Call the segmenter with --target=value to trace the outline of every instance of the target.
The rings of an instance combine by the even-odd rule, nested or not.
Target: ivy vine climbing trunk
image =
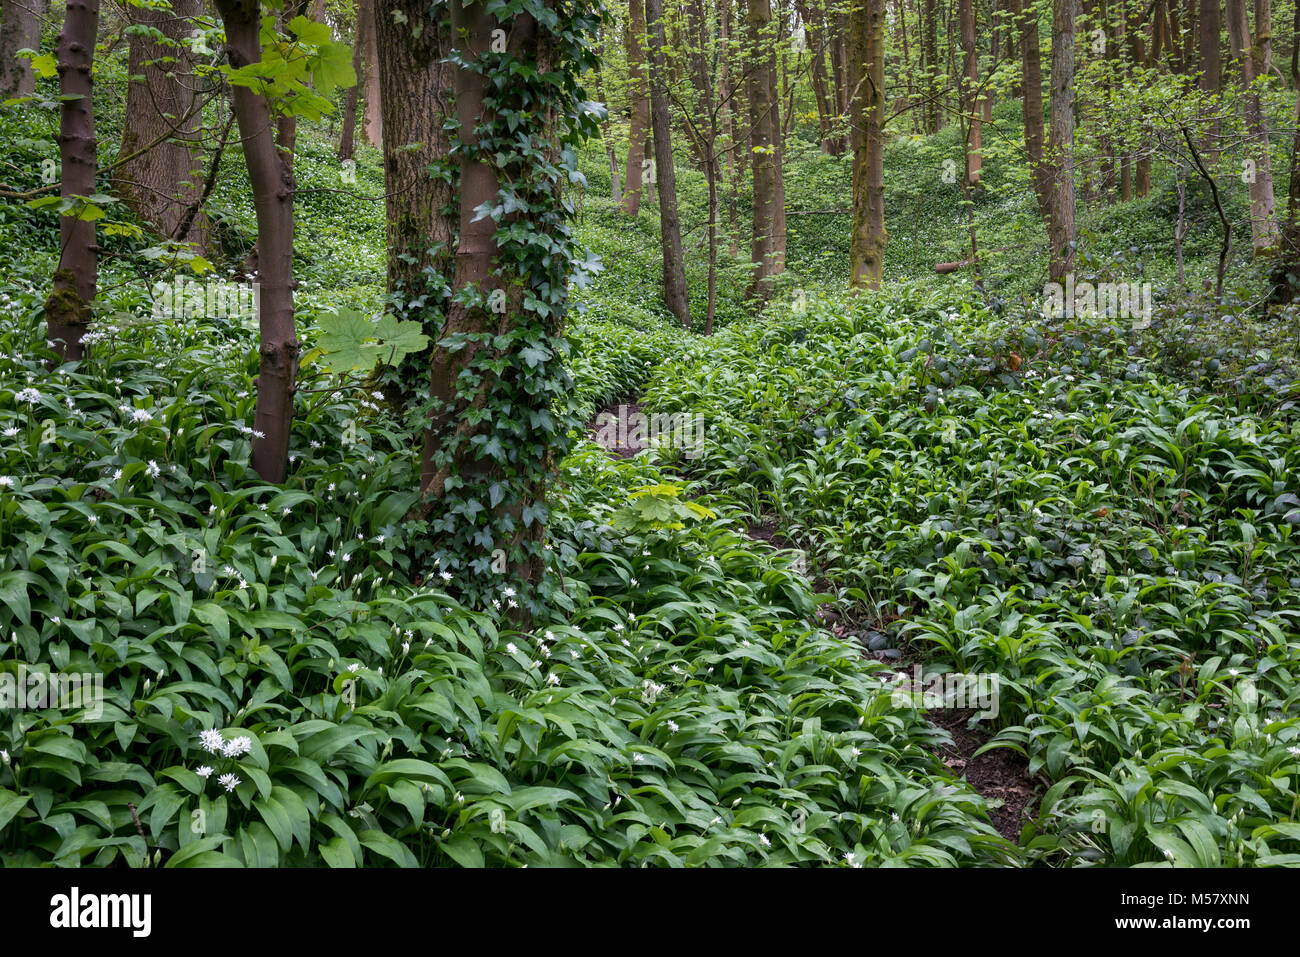
[[[687,293],[671,136],[671,119],[666,88],[667,81],[666,44],[662,0],[646,0],[645,5],[649,36],[649,59],[651,112],[655,159],[655,175],[660,211],[664,299],[669,310],[683,326],[689,328],[691,323]]]
[[[296,338],[292,273],[295,180],[276,142],[271,106],[266,96],[247,85],[231,85],[232,106],[239,129],[257,222],[257,251],[259,292],[260,359],[251,466],[268,483],[285,481],[300,344]],[[227,36],[227,55],[232,69],[239,70],[261,61],[260,24],[261,0],[214,0]]]
[[[61,99],[59,146],[62,167],[61,198],[90,197],[96,193],[97,145],[92,98],[93,85],[92,64],[99,23],[99,0],[68,0],[64,24],[56,47]],[[45,306],[48,338],[62,361],[78,360],[85,354],[82,339],[93,316],[92,305],[96,295],[98,263],[95,222],[76,214],[60,216],[60,259]]]
[[[559,189],[575,175],[573,146],[599,129],[576,78],[596,65],[591,43],[597,30],[597,15],[554,0],[538,6],[545,18],[458,0],[427,10],[448,28],[446,61],[455,102],[454,138],[446,155],[459,190],[455,199],[458,239],[447,319],[430,367],[433,404],[422,469],[420,516],[427,522],[429,548],[438,568],[464,597],[505,601],[504,611],[521,618],[541,607],[534,587],[542,582],[546,487],[576,422],[564,397],[573,384],[562,365],[569,279],[583,267]],[[503,593],[504,580],[519,590]]]
[[[884,220],[883,154],[884,92],[885,0],[857,0],[850,16],[849,43],[853,97],[850,107],[850,127],[854,161],[852,181],[853,205],[853,229],[850,248],[851,284],[856,288],[878,289],[882,280],[884,253],[888,238]]]

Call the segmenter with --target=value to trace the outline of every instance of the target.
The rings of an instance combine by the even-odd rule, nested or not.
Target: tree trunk
[[[366,142],[374,147],[382,147],[384,128],[383,121],[381,63],[378,52],[378,27],[376,13],[376,0],[357,0],[359,41],[363,49],[363,59],[367,66],[364,91],[364,112],[363,135]]]
[[[602,126],[602,138],[605,148],[611,183],[611,200],[616,205],[621,206],[623,202],[623,190],[620,175],[620,170],[614,145],[610,135],[610,124],[607,98],[605,92],[601,71],[598,70],[595,75],[596,92],[601,102],[606,104],[606,118]]]
[[[245,86],[234,86],[231,93],[233,108],[239,128],[257,221],[258,279],[260,286],[260,361],[255,422],[251,466],[264,481],[277,484],[285,481],[300,345],[295,332],[292,269],[295,180],[276,143],[268,99]],[[215,0],[227,35],[227,55],[236,70],[261,61],[260,0]]]
[[[1073,107],[1075,52],[1075,23],[1078,13],[1078,0],[1053,0],[1053,19],[1049,151],[1048,161],[1053,171],[1052,185],[1049,196],[1049,273],[1051,281],[1063,284],[1066,274],[1073,271],[1075,259],[1075,194],[1073,153],[1074,119]]]
[[[374,0],[370,6],[376,56],[370,68],[380,83],[376,112],[383,131],[382,148],[386,190],[387,289],[392,313],[401,319],[420,322],[424,333],[436,344],[444,335],[458,228],[454,161],[448,160],[452,145],[445,126],[456,114],[451,100],[454,66],[443,62],[451,47],[445,15],[437,22],[424,19],[428,0]],[[434,345],[429,351],[402,362],[398,376],[402,393],[393,399],[405,407],[428,388],[430,365],[440,354]],[[454,390],[433,397],[438,401],[454,403]],[[412,33],[409,23],[424,23],[418,35]]]
[[[1049,219],[1052,170],[1044,164],[1044,118],[1042,94],[1042,71],[1038,14],[1032,0],[1013,0],[1013,11],[1018,20],[1024,80],[1023,105],[1024,136],[1031,180],[1040,212],[1044,220]]]
[[[164,45],[145,34],[131,34],[129,41],[129,76],[144,78],[128,85],[124,128],[119,155],[125,157],[171,133],[170,137],[118,167],[114,177],[120,196],[131,210],[164,236],[205,246],[208,223],[202,212],[191,218],[186,214],[199,195],[201,157],[196,135],[201,120],[195,102],[192,53],[181,41],[190,35],[194,17],[204,15],[203,0],[172,0],[170,12],[125,6],[130,22],[158,30],[172,42]],[[183,220],[190,221],[186,236],[176,234]]]
[[[649,59],[651,113],[655,156],[657,192],[659,199],[665,304],[682,325],[689,329],[691,322],[687,294],[671,139],[671,119],[666,89],[666,41],[661,0],[645,0],[645,14],[649,29]]]
[[[748,65],[747,74],[753,183],[753,227],[751,257],[755,269],[751,294],[764,301],[770,294],[771,278],[784,270],[784,236],[778,237],[778,208],[782,193],[779,172],[779,110],[773,83],[775,68],[771,47],[771,10],[769,0],[747,0],[747,27]]]
[[[650,177],[646,160],[645,145],[649,124],[649,101],[647,95],[645,73],[645,53],[643,43],[646,27],[645,0],[629,0],[629,20],[625,39],[629,78],[629,94],[631,101],[628,154],[625,178],[624,209],[628,216],[636,217],[639,213],[643,191]]]
[[[731,20],[731,0],[719,0],[720,15],[719,32],[720,49],[719,60],[722,129],[726,138],[725,158],[728,186],[728,217],[729,253],[734,258],[739,257],[739,221],[738,204],[740,173],[743,157],[738,153],[740,146],[737,140],[737,126],[735,118],[739,110],[736,100],[739,90],[734,87],[731,80],[730,58]]]
[[[1216,103],[1210,107],[1212,111],[1216,111],[1218,95],[1222,88],[1220,46],[1221,39],[1220,0],[1199,0],[1199,44],[1201,73],[1200,88],[1215,97]],[[1210,120],[1206,134],[1206,146],[1203,152],[1208,166],[1216,165],[1219,154],[1220,122],[1217,115]]]
[[[978,77],[978,52],[976,44],[976,24],[974,0],[959,0],[959,13],[961,25],[961,42],[964,60],[961,107],[968,124],[968,134],[965,152],[966,158],[966,181],[970,187],[978,186],[981,177],[982,153],[981,107],[977,101]]]
[[[827,43],[824,14],[819,3],[800,0],[795,4],[805,28],[805,37],[811,68],[811,79],[818,115],[822,152],[837,156],[836,149],[837,145],[833,133],[837,118],[832,102],[832,93],[827,75],[826,62]]]
[[[62,102],[59,140],[62,171],[60,193],[63,198],[88,197],[96,193],[97,145],[92,98],[92,64],[98,29],[99,11],[98,0],[67,0],[65,20],[56,49]],[[60,216],[60,260],[46,304],[47,338],[55,343],[54,349],[62,361],[77,361],[85,355],[82,339],[93,316],[92,304],[97,292],[97,256],[95,222],[73,215]]]
[[[1276,246],[1279,234],[1275,218],[1275,205],[1267,124],[1259,93],[1253,86],[1263,62],[1262,46],[1257,44],[1251,49],[1246,0],[1227,0],[1226,8],[1231,49],[1243,93],[1242,110],[1248,132],[1246,142],[1253,168],[1246,171],[1250,199],[1252,246],[1257,257]],[[1268,7],[1268,0],[1263,0],[1263,6]]]
[[[49,6],[44,0],[3,0],[0,22],[0,100],[18,97],[31,96],[35,91],[35,75],[27,61],[16,58],[17,51],[24,49],[38,50],[40,46],[41,26],[38,14]]]
[[[924,77],[924,101],[925,133],[934,134],[940,130],[941,118],[938,100],[941,92],[937,78],[939,73],[938,56],[938,24],[936,0],[922,0],[921,27],[922,65]]]
[[[347,90],[343,110],[343,116],[338,157],[341,162],[354,158],[355,148],[355,131],[364,71],[363,56],[360,27],[360,18],[354,31],[353,45],[352,66],[357,78],[356,83]]]
[[[879,289],[882,280],[884,254],[888,237],[884,220],[883,163],[885,0],[862,0],[853,7],[849,35],[854,95],[850,109],[850,127],[854,159],[853,174],[853,228],[850,251],[851,285],[855,288]]]

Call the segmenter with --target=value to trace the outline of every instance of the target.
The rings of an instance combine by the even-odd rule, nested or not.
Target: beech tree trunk
[[[1052,282],[1063,283],[1067,273],[1073,271],[1075,259],[1075,195],[1073,147],[1074,127],[1073,103],[1075,58],[1075,21],[1078,15],[1078,0],[1054,0],[1053,15],[1049,153],[1048,161],[1053,173],[1049,201],[1049,274]]]
[[[164,136],[169,137],[140,155],[123,163],[116,169],[115,184],[121,197],[131,210],[163,236],[206,246],[208,222],[201,210],[193,218],[187,214],[200,195],[202,155],[196,138],[201,119],[195,105],[196,80],[192,75],[193,55],[183,42],[193,28],[193,18],[204,14],[203,0],[172,0],[170,12],[126,6],[125,10],[132,23],[158,30],[173,43],[163,44],[142,33],[129,36],[129,75],[144,78],[128,85],[124,128],[119,156],[126,157]],[[182,222],[188,222],[185,236],[176,234]]]
[[[96,191],[97,145],[92,98],[92,63],[99,22],[99,0],[68,0],[64,24],[56,49],[62,101],[59,142],[62,171],[60,193],[63,198],[92,196]],[[62,361],[77,361],[85,355],[82,339],[93,316],[92,304],[97,292],[97,256],[95,222],[75,216],[60,216],[61,256],[45,306],[48,338]]]
[[[625,37],[626,54],[629,73],[629,94],[631,101],[628,153],[625,177],[624,208],[628,216],[636,217],[639,213],[643,189],[650,178],[646,162],[645,144],[649,125],[650,106],[646,88],[644,40],[646,20],[644,0],[629,0],[629,20]]]
[[[1246,172],[1250,198],[1252,243],[1255,256],[1259,256],[1277,245],[1279,233],[1275,217],[1275,204],[1267,124],[1259,93],[1253,86],[1261,68],[1265,66],[1262,44],[1251,45],[1246,0],[1227,0],[1226,8],[1231,49],[1243,94],[1242,108],[1247,130],[1247,148],[1254,167]],[[1263,7],[1267,8],[1269,0],[1262,0]]]
[[[35,75],[27,61],[16,58],[17,51],[24,49],[38,49],[40,45],[41,28],[38,12],[48,7],[44,0],[3,0],[0,16],[0,100],[31,95],[35,92]]]
[[[251,466],[267,483],[282,483],[286,475],[300,343],[296,339],[292,271],[295,183],[292,171],[276,143],[270,105],[266,97],[245,86],[233,86],[231,96],[241,138],[257,221],[258,279],[260,286],[260,355],[255,422]],[[232,66],[237,69],[261,61],[260,0],[215,0],[227,37],[227,55]]]
[[[684,269],[684,260],[676,192],[676,184],[671,141],[671,119],[666,89],[665,29],[663,19],[662,0],[645,0],[645,12],[649,30],[649,61],[651,110],[663,253],[664,300],[669,310],[688,330],[691,324]]]
[[[850,107],[850,131],[854,158],[852,188],[853,194],[853,228],[850,251],[851,285],[856,288],[878,289],[882,280],[884,253],[888,238],[884,220],[883,156],[884,89],[885,0],[861,0],[853,6],[849,38],[852,84],[855,94]]]

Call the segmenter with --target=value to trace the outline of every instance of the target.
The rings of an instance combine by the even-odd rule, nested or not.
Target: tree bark
[[[938,22],[936,0],[922,0],[921,19],[922,68],[925,79],[923,93],[925,98],[924,115],[925,120],[924,127],[926,133],[933,134],[939,131],[941,123],[939,104],[940,89],[937,79],[939,73],[938,54]]]
[[[59,140],[62,171],[60,197],[89,197],[96,192],[97,146],[92,98],[93,83],[92,66],[99,21],[99,0],[68,0],[64,24],[56,49],[62,101]],[[61,361],[77,361],[85,355],[82,339],[93,316],[92,304],[97,292],[97,250],[95,222],[75,216],[60,216],[60,260],[45,307],[48,335]]]
[[[47,7],[44,0],[3,0],[0,22],[0,100],[18,97],[31,96],[35,91],[35,74],[26,60],[16,59],[17,51],[24,49],[38,49],[40,45],[41,27],[38,13]]]
[[[1053,19],[1049,148],[1049,162],[1053,170],[1052,186],[1049,197],[1049,275],[1052,282],[1063,283],[1067,273],[1073,271],[1075,259],[1075,195],[1073,146],[1074,128],[1073,102],[1075,58],[1075,21],[1078,15],[1078,0],[1053,0]]]
[[[372,146],[382,147],[384,131],[382,98],[381,63],[378,52],[378,27],[376,15],[376,0],[358,0],[358,16],[359,44],[363,47],[363,61],[369,65],[366,74],[364,92],[364,111],[363,134],[365,141]]]
[[[676,184],[671,141],[671,119],[665,86],[667,80],[665,54],[666,41],[661,0],[645,0],[645,13],[649,31],[649,59],[651,113],[655,155],[657,191],[659,199],[663,261],[664,299],[669,310],[683,326],[689,329],[691,323],[685,277],[684,260],[676,193]]]
[[[277,147],[268,98],[246,86],[232,86],[231,98],[241,137],[257,221],[258,279],[260,286],[260,360],[254,433],[251,466],[264,481],[277,484],[285,481],[300,344],[295,331],[292,270],[295,183],[292,170]],[[236,70],[261,61],[260,0],[214,0],[226,28],[228,60]]]
[[[764,301],[770,294],[771,278],[781,273],[784,267],[784,235],[779,236],[778,203],[783,206],[779,166],[779,105],[775,97],[774,80],[775,66],[771,46],[771,10],[769,0],[747,0],[748,91],[753,184],[753,227],[751,257],[755,269],[751,294]]]
[[[172,42],[164,45],[147,35],[133,34],[129,41],[129,75],[144,77],[128,85],[124,128],[119,155],[126,156],[170,133],[170,137],[118,167],[114,176],[120,196],[130,209],[162,235],[206,246],[208,221],[201,211],[191,218],[186,215],[200,193],[199,172],[201,157],[197,136],[201,118],[195,108],[197,80],[193,75],[193,56],[182,40],[189,36],[195,17],[204,14],[203,0],[172,0],[171,12],[125,7],[131,22],[157,29]],[[186,235],[177,235],[180,224],[189,219]]]
[[[883,156],[884,89],[885,0],[860,0],[852,9],[849,39],[853,71],[852,84],[855,94],[850,107],[850,127],[854,159],[852,188],[854,210],[850,252],[851,284],[854,288],[879,289],[882,280],[884,254],[888,238],[884,220]]]
[[[972,187],[977,186],[981,178],[982,150],[981,107],[977,101],[978,75],[978,52],[976,44],[976,24],[974,0],[959,0],[959,15],[961,23],[961,41],[964,62],[961,104],[962,111],[966,116],[968,134],[965,146],[967,184]]]
[[[1042,92],[1042,71],[1038,14],[1032,0],[1013,0],[1013,12],[1016,16],[1019,30],[1024,86],[1022,107],[1026,150],[1031,180],[1041,215],[1045,221],[1049,219],[1052,172],[1044,163],[1044,118]]]
[[[626,214],[635,218],[639,213],[643,191],[649,177],[646,162],[645,144],[649,125],[649,101],[646,88],[644,39],[646,27],[645,0],[629,0],[629,20],[625,37],[626,54],[629,73],[629,94],[631,101],[628,154],[625,178],[624,207]]]
[[[1250,158],[1254,163],[1253,175],[1247,174],[1251,212],[1252,247],[1257,257],[1276,246],[1279,236],[1275,215],[1275,204],[1267,123],[1259,93],[1254,84],[1264,60],[1262,44],[1251,45],[1246,0],[1227,0],[1226,8],[1231,49],[1243,93],[1242,110],[1248,132],[1246,140]],[[1268,0],[1263,0],[1263,7],[1268,8]]]
[[[363,59],[363,48],[360,27],[360,17],[354,31],[352,65],[358,81],[347,90],[343,109],[343,118],[338,157],[341,162],[355,157],[355,131],[365,66]]]
[[[435,345],[445,334],[458,231],[455,166],[449,159],[452,143],[444,126],[457,115],[451,99],[455,68],[444,61],[452,46],[446,16],[435,22],[426,19],[427,0],[373,0],[369,5],[376,57],[371,68],[380,85],[376,111],[383,133],[382,146],[386,191],[387,289],[392,313],[401,319],[420,322],[423,331]],[[449,363],[456,360],[433,345],[430,350],[403,363],[398,376],[402,393],[394,399],[403,407],[427,390],[432,363]],[[455,403],[454,373],[441,382],[435,401]],[[417,35],[410,29],[413,22],[424,25]]]
[[[1220,0],[1199,0],[1198,18],[1199,22],[1199,44],[1201,75],[1199,88],[1217,98],[1222,86],[1220,46],[1221,40]],[[1220,124],[1217,115],[1210,120],[1206,134],[1207,144],[1203,151],[1208,165],[1212,166],[1217,163],[1219,154]]]

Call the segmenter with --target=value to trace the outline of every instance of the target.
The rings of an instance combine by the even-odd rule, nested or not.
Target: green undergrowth
[[[686,473],[756,521],[771,521],[806,552],[811,572],[832,582],[837,598],[873,627],[889,627],[937,669],[1000,676],[1000,711],[986,729],[1053,782],[1022,836],[1031,858],[1056,863],[1294,864],[1300,861],[1300,717],[1300,645],[1296,625],[1300,570],[1300,451],[1287,424],[1231,412],[1218,399],[1157,375],[1118,336],[1107,345],[1014,327],[971,301],[904,287],[854,302],[824,300],[728,330],[665,369],[642,399],[651,410],[701,412],[707,421],[705,450]]]
[[[944,865],[1016,859],[987,823],[983,802],[930,754],[941,735],[910,710],[893,708],[882,668],[810,624],[813,597],[800,577],[750,546],[724,514],[677,530],[620,521],[635,490],[655,486],[666,500],[679,493],[649,462],[614,462],[585,440],[561,468],[550,547],[555,617],[519,634],[505,624],[513,589],[503,581],[493,607],[468,609],[449,595],[455,583],[407,567],[401,516],[412,501],[416,461],[404,436],[376,398],[357,390],[317,397],[296,418],[289,481],[266,487],[248,469],[255,350],[237,322],[101,325],[89,360],[48,373],[22,316],[0,331],[0,637],[0,671],[103,675],[103,696],[90,708],[25,706],[6,711],[0,729],[0,860],[12,865],[699,864],[823,863]],[[575,329],[574,400],[585,410],[637,390],[672,347],[665,334],[597,319]]]

